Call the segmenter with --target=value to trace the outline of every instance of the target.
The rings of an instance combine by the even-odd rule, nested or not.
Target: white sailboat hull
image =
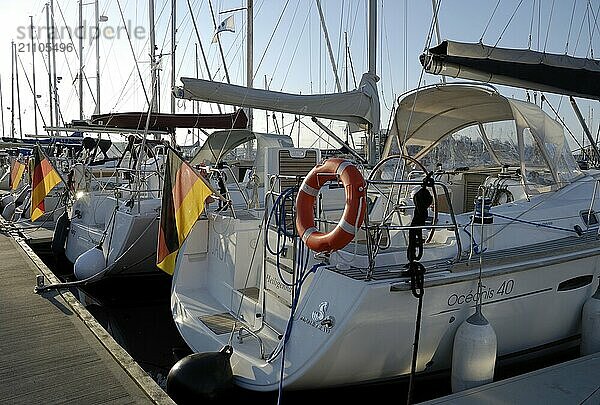
[[[83,214],[73,215],[66,243],[65,255],[70,262],[75,263],[78,257],[90,249],[101,244],[106,263],[111,268],[106,274],[156,272],[155,262],[158,227],[158,218],[160,207],[160,199],[141,200],[140,204],[142,208],[138,211],[137,206],[131,209],[123,205],[116,205],[117,201],[113,197],[97,196],[91,199],[97,202],[93,214]],[[75,204],[73,208],[73,214],[80,205]],[[92,221],[94,217],[98,222]]]
[[[179,253],[173,281],[171,306],[175,322],[186,343],[196,352],[217,351],[227,344],[233,345],[232,367],[237,384],[251,390],[268,391],[278,389],[282,353],[270,361],[265,360],[276,350],[290,314],[289,289],[277,278],[276,267],[268,261],[263,272],[262,236],[257,232],[259,220],[250,221],[209,214],[209,219],[199,221]],[[499,358],[515,355],[527,350],[566,343],[577,344],[581,326],[581,310],[585,301],[598,287],[600,248],[595,231],[579,237],[567,231],[580,221],[578,212],[588,209],[594,183],[588,178],[575,183],[542,204],[535,200],[522,204],[537,204],[538,221],[561,210],[564,216],[552,223],[561,230],[542,230],[527,224],[514,224],[506,231],[500,218],[486,232],[498,232],[489,243],[481,273],[483,312],[497,334]],[[312,389],[394,379],[410,374],[418,299],[411,293],[410,278],[402,275],[403,266],[394,253],[380,253],[377,271],[371,280],[366,279],[366,269],[337,269],[335,264],[317,269],[304,285],[294,316],[292,331],[285,347],[284,386],[290,389]],[[417,372],[436,372],[450,369],[454,334],[460,324],[474,312],[478,289],[479,257],[469,263],[465,258],[453,265],[447,264],[452,248],[438,246],[430,249],[444,253],[441,257],[427,251],[423,262],[426,268],[417,368]],[[564,213],[564,199],[569,201],[571,216]],[[281,265],[291,265],[290,257],[281,259]],[[357,257],[356,264],[367,263]],[[445,239],[439,230],[438,238]]]

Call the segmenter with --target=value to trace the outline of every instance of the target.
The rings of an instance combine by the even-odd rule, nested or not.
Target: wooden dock
[[[459,392],[443,397],[420,403],[422,405],[437,405],[448,404],[457,405],[502,404],[564,404],[595,405],[600,404],[600,352],[541,369]]]
[[[14,235],[0,234],[0,329],[0,403],[23,404],[71,403],[76,404],[175,404],[170,398],[113,339],[77,300],[70,292],[53,290],[39,294],[34,292],[37,275],[44,274],[46,284],[60,282],[33,252],[21,237]]]

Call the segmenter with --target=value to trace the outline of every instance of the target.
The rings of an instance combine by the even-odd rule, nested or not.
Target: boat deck
[[[47,222],[39,221],[39,223],[32,223],[29,221],[25,221],[21,222],[14,222],[10,224],[14,229],[30,246],[48,244],[52,242],[55,224],[54,222]]]
[[[35,294],[36,275],[43,274],[47,284],[59,281],[33,252],[21,237],[14,235],[0,234],[0,250],[2,254],[2,266],[0,272],[0,378],[0,403],[69,403],[114,404],[132,403],[139,404],[175,404],[168,396],[113,339],[95,320],[70,292],[52,290],[39,294]]]
[[[535,371],[452,394],[447,396],[420,403],[422,405],[433,405],[450,404],[454,405],[485,404],[566,404],[595,405],[600,403],[600,353],[596,353]]]
[[[597,230],[593,229],[584,233],[580,236],[570,236],[562,238],[509,249],[487,252],[483,255],[483,260],[486,266],[496,266],[504,264],[513,264],[517,262],[530,262],[536,260],[552,260],[552,256],[572,254],[590,255],[597,254],[600,249],[600,238]],[[463,252],[459,261],[455,262],[450,259],[445,259],[426,262],[422,262],[427,269],[426,282],[435,282],[441,272],[449,272],[458,275],[479,266],[479,256],[475,256],[474,260],[469,260],[469,252]],[[386,280],[410,280],[405,272],[406,268],[404,262],[396,265],[375,267],[370,279],[377,281]],[[350,267],[346,269],[340,269],[332,268],[331,270],[351,278],[359,280],[365,280],[367,273],[366,269],[355,267]],[[356,253],[366,255],[366,247],[361,246],[361,250]]]

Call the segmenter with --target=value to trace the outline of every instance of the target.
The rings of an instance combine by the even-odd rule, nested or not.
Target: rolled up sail
[[[535,90],[555,93],[591,99],[600,99],[600,61],[584,58],[579,58],[566,55],[544,53],[525,49],[511,49],[488,46],[481,43],[464,43],[446,40],[438,45],[425,51],[420,57],[420,62],[428,73]]]

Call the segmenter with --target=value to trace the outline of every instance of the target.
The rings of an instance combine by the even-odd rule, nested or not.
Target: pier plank
[[[600,353],[595,353],[528,373],[501,380],[432,400],[419,403],[423,405],[435,405],[450,404],[454,405],[485,404],[565,404],[596,405],[600,403]]]
[[[91,326],[94,322],[91,316],[82,315],[82,307],[73,307],[75,299],[70,292],[49,291],[39,295],[34,292],[35,278],[42,270],[21,242],[8,235],[0,234],[0,379],[0,403],[23,404],[41,403],[84,404],[175,404],[133,361],[112,339],[108,334],[101,331],[99,325]]]

